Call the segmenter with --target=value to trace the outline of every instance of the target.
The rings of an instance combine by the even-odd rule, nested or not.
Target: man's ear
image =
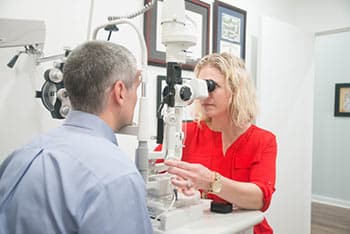
[[[113,87],[113,96],[116,102],[121,105],[125,102],[126,98],[126,92],[127,90],[125,84],[121,81],[119,80],[118,82],[117,80]]]

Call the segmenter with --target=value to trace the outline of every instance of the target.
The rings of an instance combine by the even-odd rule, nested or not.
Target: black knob
[[[17,54],[8,62],[7,66],[10,68],[13,68],[19,57],[19,54]]]
[[[187,101],[191,98],[192,94],[191,89],[189,87],[185,86],[183,86],[182,88],[181,86],[180,93],[180,97],[183,101]]]
[[[40,91],[36,91],[35,94],[35,98],[41,98],[42,96],[42,92]]]

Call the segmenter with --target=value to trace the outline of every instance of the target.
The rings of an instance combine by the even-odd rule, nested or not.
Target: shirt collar
[[[85,112],[73,110],[71,110],[64,123],[62,124],[65,126],[71,126],[80,128],[85,129],[91,132],[91,134],[99,136],[107,139],[116,145],[118,145],[118,144],[117,140],[113,131],[102,119],[97,116],[96,115]]]

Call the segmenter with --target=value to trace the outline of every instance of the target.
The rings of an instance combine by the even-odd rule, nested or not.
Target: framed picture
[[[188,20],[190,26],[192,23],[192,30],[197,29],[198,40],[196,45],[188,49],[188,52],[192,54],[193,61],[182,65],[182,68],[188,70],[193,70],[195,65],[200,58],[209,53],[209,43],[210,9],[210,5],[201,1],[197,0],[185,0],[185,4],[186,14],[192,21]],[[145,13],[144,18],[144,34],[148,51],[148,65],[165,66],[166,64],[166,50],[165,46],[161,42],[161,25],[160,25],[162,10],[162,6],[163,2],[159,0],[154,3],[154,7]],[[151,0],[145,0],[145,4],[151,2]],[[195,22],[196,26],[195,28],[191,21]]]
[[[213,24],[213,52],[221,53],[222,52],[227,52],[232,53],[238,57],[245,59],[246,23],[247,19],[247,15],[246,11],[216,0],[214,3]]]
[[[335,85],[335,104],[334,115],[337,116],[346,116],[350,117],[350,83],[339,83]]]

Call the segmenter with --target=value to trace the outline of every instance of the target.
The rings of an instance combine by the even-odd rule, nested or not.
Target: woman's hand
[[[176,175],[176,178],[172,178],[172,184],[180,189],[187,195],[186,193],[190,192],[191,189],[198,189],[209,190],[211,183],[215,180],[215,176],[214,172],[200,164],[196,164],[188,163],[183,161],[165,160],[164,164],[169,167],[167,171],[171,174]]]
[[[172,184],[177,187],[179,191],[180,191],[187,196],[191,196],[195,194],[196,189],[193,187],[193,183],[191,181],[178,176],[174,176],[176,177],[172,177],[171,180]]]

